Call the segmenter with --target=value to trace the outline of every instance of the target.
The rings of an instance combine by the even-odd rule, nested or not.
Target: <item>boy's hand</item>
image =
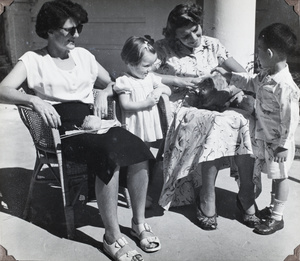
[[[214,67],[216,68],[212,69],[211,73],[215,73],[216,72],[220,73],[223,77],[225,77],[227,82],[229,83],[231,78],[232,74],[226,70],[222,67],[218,66],[220,67]]]
[[[284,148],[280,147],[277,147],[274,152],[274,162],[280,163],[281,162],[285,162],[287,158],[288,152],[288,150]]]

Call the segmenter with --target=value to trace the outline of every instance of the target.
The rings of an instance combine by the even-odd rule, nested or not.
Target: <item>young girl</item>
[[[125,43],[121,53],[122,60],[127,64],[128,72],[124,75],[116,79],[114,90],[118,93],[120,105],[122,109],[122,120],[126,125],[128,130],[140,138],[146,143],[150,143],[163,138],[157,104],[161,95],[164,94],[170,95],[171,91],[169,87],[161,83],[161,79],[153,73],[151,71],[153,65],[157,58],[156,52],[153,47],[146,38],[131,36]]]
[[[276,232],[284,227],[283,216],[283,209],[288,197],[288,173],[291,167],[295,153],[295,133],[299,120],[299,103],[300,92],[298,87],[292,79],[287,62],[287,57],[295,47],[296,43],[296,37],[289,27],[280,23],[276,23],[267,27],[260,32],[258,40],[258,58],[263,70],[258,74],[251,77],[247,75],[226,72],[221,68],[216,69],[221,73],[236,86],[256,93],[256,114],[257,120],[255,136],[260,147],[258,158],[264,162],[268,176],[272,181],[271,204],[260,212],[260,217],[266,220],[256,227],[253,231],[259,234],[266,235]]]
[[[119,95],[119,100],[122,111],[122,123],[126,123],[127,130],[139,137],[150,147],[150,143],[163,138],[158,109],[157,104],[162,94],[170,95],[171,91],[169,87],[161,83],[161,79],[153,73],[151,71],[153,65],[157,58],[156,52],[150,43],[146,38],[131,36],[125,43],[120,56],[127,66],[128,72],[124,75],[116,79],[116,83],[114,89]],[[146,208],[152,207],[152,198],[147,195]],[[149,173],[149,164],[145,162],[145,167]]]

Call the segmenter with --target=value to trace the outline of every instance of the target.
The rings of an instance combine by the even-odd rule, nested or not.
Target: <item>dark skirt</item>
[[[117,166],[125,167],[148,160],[153,159],[153,155],[141,139],[120,127],[114,127],[104,134],[96,134],[86,133],[62,139],[62,148],[63,158],[69,161],[87,164],[89,174],[98,176],[106,185],[110,181]],[[62,124],[59,129],[61,134],[68,130],[73,130],[82,125],[85,116],[92,114],[92,110],[90,105],[77,102],[71,102],[69,103],[63,103],[54,106],[61,118]]]

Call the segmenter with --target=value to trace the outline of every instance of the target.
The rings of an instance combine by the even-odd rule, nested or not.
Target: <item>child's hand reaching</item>
[[[147,97],[145,101],[146,101],[147,105],[147,107],[152,107],[158,103],[160,96],[159,97],[152,92],[152,93],[150,93]]]
[[[211,73],[215,73],[215,72],[219,73],[224,77],[225,77],[227,82],[229,83],[231,79],[232,75],[232,74],[233,73],[229,72],[222,67],[215,67],[211,72]]]
[[[152,94],[154,98],[155,96],[155,99],[158,99],[158,101],[161,96],[163,92],[162,88],[158,88],[154,89],[151,93],[151,96]]]
[[[285,162],[287,158],[288,152],[288,150],[284,148],[280,147],[277,147],[274,152],[274,162],[280,163],[281,162]]]

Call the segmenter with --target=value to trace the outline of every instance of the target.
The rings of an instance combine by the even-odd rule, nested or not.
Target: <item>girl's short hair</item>
[[[273,49],[279,53],[284,55],[288,55],[290,54],[295,50],[297,39],[296,35],[295,35],[290,27],[284,24],[280,23],[275,23],[268,26],[262,30],[259,34],[258,39],[263,41],[264,44],[266,48],[268,48]]]
[[[61,27],[62,27],[66,20],[70,18],[74,19],[78,24],[88,23],[88,17],[87,12],[83,9],[81,5],[72,2],[68,0],[55,0],[53,1],[45,2],[42,6],[37,16],[36,25],[36,31],[37,35],[44,39],[48,39],[48,32],[51,30],[56,30]]]
[[[143,37],[130,36],[126,41],[122,49],[121,53],[121,57],[125,64],[129,64],[134,66],[138,65],[141,61],[145,51],[148,51],[153,54],[157,54],[152,44],[152,39],[148,39]]]
[[[163,34],[166,38],[170,40],[174,40],[176,35],[176,30],[179,28],[186,26],[190,24],[197,25],[201,25],[202,27],[202,15],[203,15],[201,7],[195,4],[179,4],[171,11],[168,17],[167,24],[167,25],[163,30]]]

